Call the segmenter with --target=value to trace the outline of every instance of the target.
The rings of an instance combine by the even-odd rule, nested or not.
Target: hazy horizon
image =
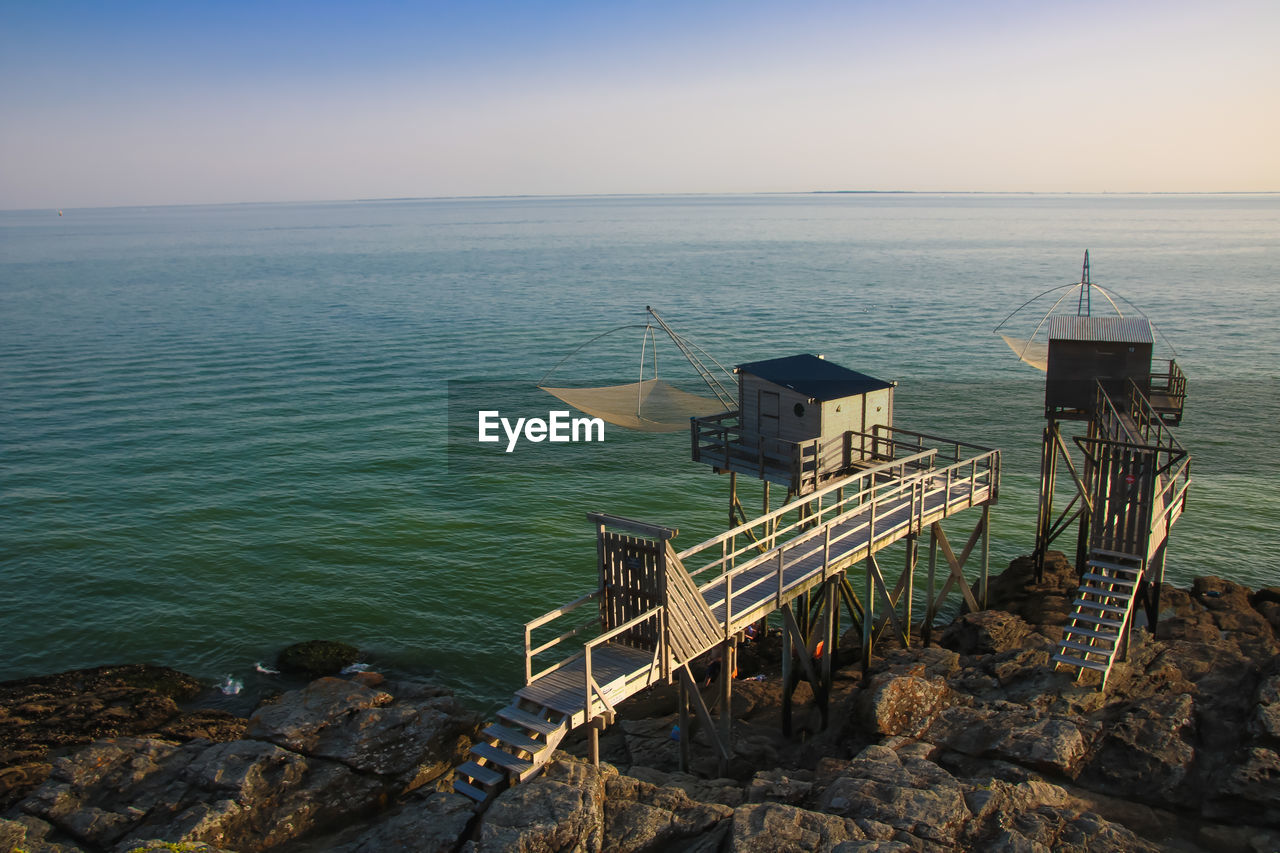
[[[352,5],[323,1],[184,6],[142,1],[119,6],[65,2],[4,6],[0,19],[0,209],[29,209],[486,197],[864,192],[987,193],[1272,193],[1280,190],[1280,62],[1271,42],[1280,28],[1280,4],[1252,0],[1030,4],[992,0],[963,4],[911,0],[901,3],[651,2],[522,4],[501,2]]]

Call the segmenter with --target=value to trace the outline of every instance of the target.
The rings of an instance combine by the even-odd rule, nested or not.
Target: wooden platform
[[[533,627],[545,629],[591,598],[585,598],[531,622],[526,633],[526,685],[516,696],[570,716],[573,728],[609,710],[623,700],[659,681],[736,633],[869,556],[959,511],[993,502],[998,494],[999,452],[985,451],[949,465],[935,466],[937,450],[927,450],[834,480],[809,496],[678,553],[668,554],[676,571],[697,581],[697,590],[714,617],[716,631],[702,633],[698,644],[658,639],[655,646],[641,649],[623,639],[636,636],[637,624],[663,624],[664,631],[673,630],[679,608],[653,607],[613,630],[597,634],[581,651],[535,674],[530,658],[555,646],[556,640],[534,648],[528,638]]]

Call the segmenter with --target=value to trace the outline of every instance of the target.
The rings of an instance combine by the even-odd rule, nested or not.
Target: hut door
[[[759,389],[758,394],[758,417],[757,430],[760,435],[775,437],[779,436],[780,393]]]

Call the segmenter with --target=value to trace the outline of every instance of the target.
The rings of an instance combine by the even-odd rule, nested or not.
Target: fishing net
[[[567,404],[593,417],[598,417],[610,424],[634,430],[649,432],[675,432],[689,429],[689,418],[718,414],[725,411],[725,406],[717,399],[704,397],[683,391],[662,380],[650,379],[639,382],[610,386],[575,388],[537,386]]]
[[[1002,334],[1000,336],[1019,358],[1023,362],[1042,371],[1047,371],[1048,345],[1046,341],[1029,340]]]

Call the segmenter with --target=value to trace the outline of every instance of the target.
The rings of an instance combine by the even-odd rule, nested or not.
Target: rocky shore
[[[571,738],[539,777],[501,794],[482,814],[450,789],[452,770],[465,754],[482,721],[441,687],[362,674],[320,677],[261,703],[248,718],[189,706],[203,686],[179,672],[147,666],[110,667],[0,684],[0,851],[283,851],[709,851],[1024,851],[1075,850],[1280,851],[1280,589],[1252,591],[1218,578],[1198,578],[1190,590],[1164,589],[1157,635],[1135,630],[1127,660],[1117,664],[1104,694],[1048,666],[1076,581],[1062,555],[1052,555],[1042,584],[1033,583],[1029,560],[1019,559],[991,583],[991,610],[961,615],[928,646],[878,647],[866,685],[851,654],[842,662],[824,729],[804,684],[796,691],[797,734],[783,738],[777,654],[769,637],[743,651],[733,701],[735,757],[725,777],[695,733],[692,773],[679,773],[672,691],[657,689],[624,705],[622,718],[601,737],[602,765],[583,761],[584,744]]]

